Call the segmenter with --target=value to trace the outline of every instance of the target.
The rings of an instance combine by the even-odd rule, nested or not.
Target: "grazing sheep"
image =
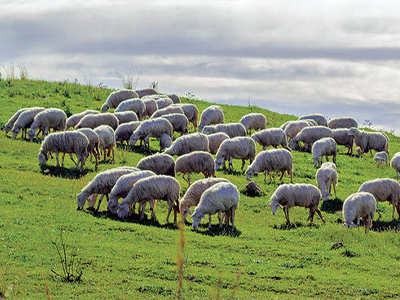
[[[215,176],[215,167],[214,160],[211,154],[207,152],[201,151],[194,151],[192,152],[178,157],[175,163],[175,174],[182,173],[182,178],[187,181],[190,187],[190,177],[191,173],[202,173],[207,178],[211,176]],[[185,174],[188,174],[187,179],[185,178]]]
[[[183,220],[186,221],[187,214],[192,214],[190,210],[190,206],[197,206],[203,193],[209,188],[214,185],[221,182],[230,182],[224,178],[208,178],[206,179],[201,179],[194,182],[187,190],[180,202],[180,212]],[[211,222],[211,216],[210,214],[209,223],[209,227]]]
[[[173,104],[173,100],[166,96],[167,97],[159,97],[156,99],[157,109],[158,110],[165,108]]]
[[[110,126],[106,125],[97,126],[94,130],[99,137],[100,143],[99,149],[104,152],[104,160],[106,160],[107,152],[108,150],[108,156],[110,152],[111,154],[112,152],[112,160],[113,162],[115,157],[114,154],[114,150],[116,146],[116,142],[115,133],[113,129]]]
[[[21,129],[22,129],[24,134],[23,138],[26,138],[26,129],[30,127],[33,121],[35,116],[39,113],[45,110],[45,108],[41,107],[32,107],[27,109],[20,114],[17,119],[13,125],[12,131],[13,133],[13,137],[15,140],[17,136]]]
[[[383,151],[389,153],[388,146],[389,148],[389,140],[385,133],[377,132],[367,132],[353,127],[348,130],[348,135],[354,136],[354,141],[356,146],[360,148],[361,152],[361,155],[366,152],[370,151],[372,158],[372,149],[378,152]]]
[[[303,128],[308,127],[314,126],[318,126],[318,124],[313,120],[299,120],[295,121],[290,121],[281,126],[281,129],[283,129],[288,139],[290,140],[298,134]],[[283,125],[287,124],[286,125],[286,126]]]
[[[93,129],[101,125],[108,125],[114,129],[112,130],[116,130],[119,125],[119,123],[118,119],[114,114],[110,113],[100,113],[102,114],[94,115],[87,115],[83,117],[75,127],[75,129],[85,128],[89,128]]]
[[[327,161],[329,161],[328,156],[332,156],[333,161],[336,165],[336,163],[337,145],[334,139],[329,137],[327,138],[323,138],[316,141],[312,146],[312,151],[314,163],[315,167],[317,167],[320,161],[322,164],[322,160],[323,156],[325,156]]]
[[[144,117],[146,109],[145,103],[140,99],[139,98],[135,98],[133,99],[128,99],[121,102],[115,110],[114,112],[132,111],[136,114],[140,121]]]
[[[180,107],[183,111],[189,122],[193,124],[194,130],[197,131],[198,117],[199,112],[198,111],[197,107],[193,104],[173,104],[172,107]]]
[[[201,132],[205,126],[209,125],[216,124],[224,123],[224,115],[223,110],[220,106],[214,105],[212,105],[203,110],[203,111],[200,118],[200,123],[198,127],[198,132]]]
[[[353,152],[354,137],[350,135],[346,134],[348,133],[348,129],[334,129],[332,130],[333,134],[333,138],[337,144],[337,145],[341,145],[345,146],[348,150],[347,154],[352,154]]]
[[[395,208],[398,207],[400,195],[400,184],[395,180],[387,178],[377,178],[379,179],[370,180],[363,183],[358,190],[358,192],[367,192],[373,194],[377,202],[381,202],[388,201],[393,207],[392,215],[392,219],[394,219]],[[381,217],[381,214],[378,210],[379,218]]]
[[[263,114],[259,113],[250,113],[246,115],[245,115],[241,118],[239,122],[244,126],[246,130],[249,134],[250,136],[252,130],[254,129],[255,131],[265,129],[266,127],[266,118]]]
[[[397,180],[399,179],[400,165],[400,152],[397,152],[393,157],[390,162],[391,167],[395,169],[396,171],[396,176]]]
[[[224,140],[229,139],[229,137],[226,133],[220,132],[217,133],[208,135],[207,136],[209,143],[209,152],[212,154],[216,154],[220,146],[220,145]]]
[[[300,117],[299,120],[310,119],[315,121],[318,125],[323,126],[327,126],[327,121],[323,115],[321,114],[308,114],[310,115],[305,115]]]
[[[167,96],[172,100],[173,100],[174,105],[176,103],[180,103],[180,99],[179,96],[178,96],[175,94],[168,94]]]
[[[171,124],[168,120],[161,118],[157,118],[155,119],[151,119],[143,121],[137,128],[133,133],[130,138],[130,142],[132,146],[139,140],[145,140],[145,145],[147,144],[149,150],[149,138],[152,137],[160,138],[163,133],[167,134],[172,140],[173,128]]]
[[[133,172],[140,171],[139,169],[132,167],[128,167],[124,166],[111,169],[98,173],[81,191],[77,196],[77,202],[78,210],[82,210],[84,206],[90,195],[93,201],[89,205],[90,208],[94,207],[95,202],[96,200],[97,194],[101,194],[98,205],[96,210],[98,211],[102,200],[105,195],[108,201],[110,196],[108,196],[118,179],[122,176]]]
[[[171,146],[172,147],[167,148],[164,152],[172,156],[176,155],[179,156],[190,153],[194,151],[209,151],[209,142],[207,136],[201,133],[193,133],[177,138],[175,141]]]
[[[210,219],[211,219],[211,215],[218,213],[219,223],[219,227],[222,227],[222,222],[221,213],[225,213],[227,216],[225,225],[228,226],[230,220],[234,229],[234,218],[235,212],[238,207],[239,201],[239,193],[235,185],[229,182],[221,182],[217,183],[206,190],[201,196],[199,203],[194,212],[192,216],[193,221],[192,226],[195,230],[197,228],[200,222],[205,216],[206,214],[210,215]],[[208,227],[211,228],[211,220],[210,220]]]
[[[329,137],[333,138],[333,134],[332,130],[324,126],[314,126],[310,127],[306,127],[301,130],[296,136],[291,139],[289,143],[289,147],[292,149],[299,149],[299,142],[303,142],[306,149],[311,149],[313,143],[322,138]]]
[[[70,131],[65,132],[52,133],[47,136],[42,143],[39,152],[38,156],[40,165],[45,165],[52,152],[56,154],[57,167],[60,167],[59,160],[59,153],[66,153],[70,154],[70,158],[76,165],[76,170],[80,163],[82,169],[85,162],[88,156],[88,151],[89,141],[85,134],[78,132]],[[73,153],[77,155],[78,161],[75,163],[72,156]],[[64,156],[62,159],[62,167],[64,163]]]
[[[156,110],[152,115],[150,118],[151,119],[157,118],[163,116],[163,115],[172,114],[184,114],[184,111],[179,107],[173,106],[169,106],[164,108]]]
[[[144,102],[146,110],[145,111],[145,116],[149,117],[149,119],[152,115],[157,109],[157,105],[155,100],[150,98],[146,99],[143,98],[142,101]]]
[[[137,128],[141,123],[140,121],[134,121],[132,122],[124,123],[118,126],[117,130],[115,132],[116,141],[121,143],[122,145],[125,141],[128,144],[130,137]]]
[[[155,89],[151,88],[146,88],[144,89],[134,91],[137,93],[137,94],[139,98],[140,98],[151,95],[157,95],[158,93]]]
[[[266,175],[268,174],[270,178],[271,183],[272,179],[270,172],[273,171],[281,171],[281,175],[280,180],[282,180],[284,173],[287,172],[291,179],[291,183],[293,183],[293,172],[292,155],[288,150],[284,149],[273,149],[269,150],[261,151],[255,158],[255,159],[247,169],[245,175],[246,173],[246,179],[248,180],[256,174],[254,173],[265,172],[264,183],[266,183]]]
[[[350,117],[338,117],[340,118],[335,118],[330,120],[327,125],[328,127],[332,129],[345,128],[349,128],[353,127],[357,128],[358,127],[358,123],[357,122],[354,118]]]
[[[318,207],[319,203],[321,199],[321,194],[319,190],[314,186],[310,184],[284,184],[279,186],[271,197],[271,203],[268,205],[272,207],[272,214],[275,215],[277,207],[279,207],[283,209],[287,223],[290,224],[289,213],[289,209],[295,206],[304,207],[309,209],[309,216],[307,219],[308,221],[313,222],[313,218],[316,211],[324,224],[325,221]]]
[[[223,132],[227,134],[230,138],[233,138],[239,136],[246,136],[246,130],[244,126],[240,123],[228,123],[226,124],[208,125],[203,128],[203,133],[205,134],[209,134],[219,132]]]
[[[365,229],[366,231],[372,227],[372,222],[376,208],[376,201],[375,197],[371,193],[365,192],[359,192],[352,194],[347,198],[346,198],[343,204],[343,209],[342,213],[345,221],[343,225],[347,227],[355,227],[357,228],[360,224],[360,218],[362,218],[364,223]],[[354,220],[356,220],[357,225],[354,224]]]
[[[172,113],[174,114],[170,114],[162,115],[161,118],[167,119],[171,124],[173,127],[173,131],[181,133],[181,135],[189,133],[188,132],[189,121],[188,119],[184,114],[176,113]]]
[[[122,219],[127,217],[129,212],[130,207],[134,206],[138,202],[149,202],[152,212],[152,219],[156,220],[153,203],[154,200],[167,200],[169,208],[166,220],[168,223],[170,214],[172,209],[174,210],[174,223],[176,223],[177,217],[177,213],[179,213],[179,200],[180,186],[178,181],[174,178],[170,176],[160,175],[156,175],[138,180],[123,201],[119,204],[118,211],[118,217]],[[144,218],[143,209],[140,216],[140,220]]]
[[[168,175],[174,177],[175,177],[175,162],[171,156],[167,154],[160,153],[156,153],[156,154],[149,156],[143,158],[139,160],[136,167],[142,170],[149,170],[154,172],[155,174],[160,175]]]
[[[160,136],[160,152],[165,149],[170,147],[172,143],[172,139],[171,138],[168,134],[164,133]],[[145,143],[148,143],[148,137],[145,138]]]
[[[336,198],[336,187],[338,183],[338,175],[337,171],[336,166],[334,163],[328,162],[326,162],[321,165],[321,167],[317,170],[316,175],[316,181],[319,189],[320,189],[322,196],[322,200],[324,201],[328,200],[328,196],[332,196],[331,192],[331,188],[333,187],[334,193]]]
[[[114,112],[114,114],[117,118],[119,122],[119,126],[122,124],[135,121],[138,121],[138,117],[135,112],[131,111],[125,111],[121,112]]]
[[[386,152],[383,151],[379,152],[378,152],[375,154],[374,161],[379,163],[380,166],[383,162],[385,162],[387,166],[388,164],[388,154]]]
[[[67,118],[65,112],[60,109],[54,108],[49,108],[37,114],[34,119],[28,132],[31,142],[33,139],[37,130],[43,131],[43,136],[46,136],[51,128],[55,131],[62,131],[66,130],[66,126]]]
[[[123,101],[129,99],[135,98],[139,98],[138,94],[133,90],[126,89],[122,89],[113,92],[109,95],[105,103],[102,105],[101,110],[104,114],[107,110],[111,108],[115,108]]]
[[[68,129],[72,127],[73,128],[75,127],[84,116],[92,114],[97,114],[101,113],[95,110],[85,110],[83,112],[71,115],[67,120],[67,123],[66,128]]]
[[[245,160],[249,159],[251,164],[254,159],[256,152],[256,148],[255,143],[253,139],[249,137],[235,137],[237,138],[228,139],[222,142],[217,153],[215,162],[215,166],[217,171],[221,165],[227,160],[229,163],[229,169],[233,171],[232,159],[242,159],[242,165],[241,169],[243,170],[245,164]]]
[[[100,157],[100,139],[96,132],[93,130],[89,128],[82,128],[75,131],[85,134],[85,135],[88,139],[89,140],[88,151],[89,154],[94,156],[95,158],[95,168],[97,169],[98,164],[98,160]]]
[[[255,140],[254,141],[259,143],[263,148],[264,151],[268,146],[272,146],[277,149],[277,146],[281,146],[286,149],[290,151],[292,150],[287,146],[287,137],[284,131],[280,128],[268,128],[255,133],[250,137]]]
[[[19,109],[9,120],[5,125],[5,130],[6,136],[11,129],[12,129],[14,124],[18,118],[20,114],[28,109],[29,108],[21,108],[23,109]]]

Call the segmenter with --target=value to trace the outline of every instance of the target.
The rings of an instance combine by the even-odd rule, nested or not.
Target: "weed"
[[[19,65],[20,75],[20,80],[28,80],[28,72],[26,66],[22,65]]]
[[[158,91],[159,85],[159,84],[158,80],[152,80],[150,84],[150,88],[152,88],[157,91]]]
[[[123,87],[127,89],[136,89],[137,86],[140,79],[140,75],[139,73],[135,73],[131,68],[128,72],[124,74],[117,71],[115,71],[116,74],[119,78],[122,83]]]

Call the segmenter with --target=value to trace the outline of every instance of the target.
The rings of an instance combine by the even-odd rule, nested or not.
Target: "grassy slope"
[[[4,137],[4,132],[0,136],[0,212],[0,291],[6,292],[12,299],[44,299],[47,285],[53,298],[116,299],[141,298],[175,298],[177,282],[176,261],[179,231],[165,222],[166,208],[165,203],[158,203],[156,211],[159,223],[113,220],[102,213],[76,212],[76,195],[95,175],[93,164],[87,162],[89,172],[79,180],[41,174],[37,159],[39,144]],[[215,225],[210,231],[204,225],[196,232],[187,227],[185,231],[187,242],[185,252],[188,258],[183,289],[184,298],[192,299],[216,296],[217,282],[220,277],[221,298],[230,298],[238,271],[242,273],[236,296],[244,299],[275,298],[337,298],[360,297],[374,299],[400,296],[397,281],[399,274],[397,266],[400,258],[399,247],[398,220],[391,222],[391,208],[385,202],[378,205],[384,215],[381,221],[375,222],[374,230],[365,235],[363,230],[349,230],[341,227],[340,202],[356,190],[363,181],[379,177],[395,178],[395,172],[389,167],[378,168],[368,154],[362,159],[345,155],[341,147],[338,159],[339,183],[337,201],[321,205],[327,224],[323,226],[317,215],[313,227],[306,223],[307,211],[298,207],[291,210],[291,220],[297,223],[297,228],[286,229],[282,210],[274,217],[266,208],[267,201],[280,182],[265,186],[262,175],[254,179],[264,189],[265,196],[252,198],[241,195],[240,204],[236,219],[237,231],[219,231]],[[99,109],[110,90],[76,85],[71,83],[53,83],[41,81],[6,81],[0,82],[0,123],[5,123],[18,108],[37,105],[62,108],[75,113],[88,108]],[[65,237],[68,244],[79,249],[78,254],[83,260],[84,271],[83,280],[80,284],[65,283],[53,278],[50,269],[60,269],[56,252],[50,241],[57,240],[60,226],[65,229]],[[280,115],[261,108],[223,105],[227,122],[238,121],[241,116],[251,111],[264,113],[269,121],[269,126],[278,126],[293,117],[286,115]],[[314,183],[315,171],[310,154],[294,152],[294,182]],[[124,164],[134,166],[143,154],[117,148],[115,164],[100,164],[100,171]],[[244,175],[229,175],[219,171],[217,175],[226,177],[242,190],[246,183]],[[389,134],[391,154],[400,150],[400,139]],[[200,111],[211,104],[203,101],[184,99],[197,105]],[[345,246],[336,250],[330,249],[335,242],[342,242]],[[72,168],[72,163],[66,158],[67,168]],[[152,147],[157,150],[158,144],[152,140]],[[187,185],[178,178],[184,191]],[[240,169],[240,162],[236,161],[235,168]],[[55,161],[50,159],[49,164],[55,166]],[[107,204],[103,203],[101,210],[105,210]],[[66,169],[63,174],[73,172]]]

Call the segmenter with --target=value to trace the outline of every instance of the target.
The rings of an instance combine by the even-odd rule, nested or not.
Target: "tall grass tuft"
[[[50,300],[51,298],[50,290],[47,284],[45,284],[45,287],[47,300]]]
[[[236,295],[237,288],[238,288],[241,275],[241,273],[239,270],[236,277],[236,279],[235,283],[233,287],[231,299],[234,299],[235,293]]]
[[[176,261],[178,272],[178,281],[177,294],[177,298],[178,300],[182,299],[183,282],[184,276],[184,252],[186,241],[184,233],[184,227],[185,227],[183,218],[181,221],[178,225],[178,227],[180,234],[180,240],[178,240],[177,245],[178,243],[177,254],[177,263]]]
[[[150,84],[150,88],[152,88],[158,92],[159,84],[158,80],[152,80]]]
[[[140,79],[140,75],[139,73],[135,73],[131,68],[126,74],[121,73],[117,71],[115,71],[116,74],[122,83],[123,87],[127,89],[133,89],[135,90],[137,86]]]
[[[28,80],[28,72],[26,66],[22,65],[19,65],[20,75],[20,80]]]

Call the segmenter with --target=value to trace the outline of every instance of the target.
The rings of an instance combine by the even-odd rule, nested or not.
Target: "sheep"
[[[164,133],[160,135],[160,152],[165,149],[170,147],[172,143],[172,139],[171,138],[168,134]],[[145,141],[145,143],[148,139],[146,136]]]
[[[84,116],[92,114],[97,114],[101,113],[95,110],[85,110],[83,112],[71,115],[67,120],[67,123],[66,128],[68,129],[72,127],[73,128],[75,127]]]
[[[118,204],[119,206],[118,200],[121,198],[125,198],[136,182],[140,179],[156,175],[154,172],[146,170],[147,171],[137,171],[121,176],[116,182],[111,191],[109,195],[109,199],[107,209],[111,214],[116,215],[118,210]]]
[[[300,132],[303,128],[308,127],[314,126],[318,126],[318,124],[313,120],[306,120],[308,119],[304,120],[290,121],[281,126],[281,129],[283,129],[288,139],[290,140]],[[286,126],[283,125],[287,124],[286,125]]]
[[[195,230],[197,228],[202,218],[204,218],[206,214],[212,215],[218,213],[219,223],[219,227],[222,228],[222,222],[221,213],[225,213],[227,217],[225,225],[229,225],[230,220],[232,224],[232,228],[234,228],[234,218],[235,212],[238,207],[239,201],[239,193],[235,185],[229,182],[221,182],[217,183],[206,190],[201,196],[199,203],[194,212],[192,216],[193,221],[192,226]],[[211,221],[209,221],[208,227],[211,228]]]
[[[395,180],[387,178],[377,178],[379,179],[370,180],[363,183],[358,190],[358,192],[367,192],[373,194],[377,202],[381,202],[388,201],[393,206],[392,215],[392,219],[394,219],[395,208],[399,206],[400,190],[400,184]],[[378,210],[379,218],[381,217],[381,214]]]
[[[319,189],[320,189],[322,196],[322,200],[324,201],[328,200],[328,196],[332,196],[331,191],[332,186],[333,188],[335,196],[336,197],[337,197],[336,192],[336,187],[338,183],[338,176],[337,169],[335,164],[330,162],[326,162],[321,165],[321,167],[317,170],[316,175],[316,181]]]
[[[269,205],[272,209],[272,213],[274,216],[278,207],[283,209],[287,223],[290,224],[289,213],[289,209],[295,206],[304,207],[309,209],[309,216],[307,219],[308,221],[313,222],[313,218],[316,211],[324,224],[325,220],[322,215],[318,207],[319,203],[321,199],[321,194],[319,190],[314,185],[308,184],[284,184],[279,186],[270,198],[271,202]]]
[[[239,136],[246,136],[246,130],[244,126],[240,123],[228,123],[226,124],[208,125],[203,128],[203,133],[205,134],[209,134],[219,132],[224,132],[231,138]]]
[[[346,198],[343,204],[343,208],[342,212],[345,221],[343,225],[347,227],[355,227],[357,228],[360,224],[360,218],[362,218],[364,223],[365,229],[366,231],[372,227],[372,222],[376,208],[376,200],[373,194],[366,192],[359,192],[352,194]],[[356,220],[357,225],[354,224],[355,218]]]
[[[144,99],[143,97],[142,101],[144,102],[146,110],[145,111],[145,116],[150,117],[151,117],[153,113],[157,110],[157,105],[155,100],[150,98],[148,99]]]
[[[201,132],[205,126],[209,125],[216,124],[224,123],[224,115],[223,110],[220,106],[214,105],[212,105],[203,110],[203,111],[200,118],[200,123],[198,127],[198,132]]]
[[[159,97],[159,98],[155,100],[157,105],[157,110],[159,110],[167,107],[173,104],[174,103],[173,100],[168,97]]]
[[[203,193],[209,188],[214,185],[221,182],[230,182],[224,178],[207,178],[205,179],[201,179],[194,182],[187,190],[184,196],[180,201],[180,212],[183,220],[186,222],[187,214],[192,214],[190,210],[190,206],[197,206]],[[209,223],[211,220],[211,214],[210,216]]]
[[[157,95],[158,93],[155,89],[151,88],[147,88],[145,89],[137,90],[135,91],[137,94],[139,98],[140,98],[151,95]]]
[[[189,121],[187,117],[183,114],[177,113],[174,113],[170,114],[162,115],[161,118],[167,119],[171,124],[173,127],[173,131],[181,133],[181,135],[186,134],[188,133],[188,129]]]
[[[141,123],[140,121],[134,121],[132,122],[124,123],[118,126],[118,127],[115,132],[116,141],[121,143],[122,145],[125,141],[128,144],[130,137],[137,128]]]
[[[400,165],[400,152],[397,152],[393,157],[390,162],[391,167],[395,169],[396,171],[396,176],[397,180],[399,179]]]
[[[128,99],[121,102],[115,110],[114,112],[132,111],[136,113],[137,116],[141,121],[144,116],[146,111],[146,107],[144,102],[140,99],[138,98],[134,98],[132,99]]]
[[[358,123],[357,122],[354,118],[350,117],[338,117],[340,118],[335,118],[330,120],[327,125],[328,127],[332,129],[345,128],[349,128],[353,127],[357,128],[358,127]]]
[[[361,155],[366,152],[370,151],[372,158],[372,149],[378,152],[383,151],[389,153],[388,146],[389,148],[389,140],[385,133],[377,132],[367,132],[353,127],[348,130],[348,135],[354,136],[354,141],[356,146],[360,148],[361,152]]]
[[[138,121],[138,117],[135,112],[131,111],[125,111],[121,112],[114,112],[114,116],[116,116],[119,122],[119,126],[122,124],[135,121]]]
[[[323,115],[321,114],[308,114],[310,115],[306,115],[299,117],[299,120],[310,119],[314,120],[318,125],[327,127],[327,121]]]
[[[43,131],[43,136],[46,136],[48,133],[50,128],[53,128],[55,130],[62,131],[66,130],[66,125],[67,117],[64,111],[60,109],[54,108],[49,108],[37,114],[34,119],[28,132],[31,141],[33,141],[37,129]]]
[[[246,115],[245,115],[241,118],[239,122],[242,124],[249,133],[249,135],[251,134],[251,130],[254,129],[255,131],[265,129],[266,127],[266,118],[263,114],[259,113],[250,113]]]
[[[348,133],[348,129],[334,129],[332,130],[333,134],[333,138],[337,144],[338,145],[342,145],[346,147],[348,149],[347,154],[350,154],[350,156],[353,152],[354,137],[350,135],[346,134]]]
[[[100,113],[102,114],[94,115],[88,115],[84,116],[74,128],[76,129],[85,128],[89,128],[93,129],[101,125],[108,125],[114,130],[116,130],[119,125],[119,121],[117,117],[113,114],[109,113]]]
[[[19,109],[8,121],[5,125],[5,130],[6,136],[11,129],[12,129],[14,124],[18,118],[20,114],[28,109],[29,108],[21,108],[23,109]]]
[[[276,149],[279,145],[288,150],[291,151],[291,150],[287,145],[287,137],[284,131],[280,128],[268,128],[255,133],[251,136],[251,137],[254,141],[259,143],[263,148],[264,151],[268,146],[272,146]]]
[[[207,178],[211,176],[215,177],[215,167],[214,160],[211,154],[207,152],[203,151],[194,151],[192,152],[178,157],[175,163],[175,174],[182,173],[182,178],[190,184],[191,173],[202,173]],[[185,178],[185,174],[188,174],[187,179]]]
[[[118,211],[118,217],[122,219],[128,216],[129,210],[130,207],[135,205],[136,202],[149,202],[152,210],[152,219],[156,221],[156,217],[154,213],[153,200],[167,200],[169,208],[166,220],[169,223],[169,218],[172,208],[174,211],[174,223],[176,223],[177,217],[177,213],[179,213],[179,200],[180,186],[178,181],[174,178],[170,176],[160,175],[156,175],[141,179],[135,183],[135,184],[123,201],[119,204]],[[144,217],[142,209],[140,220]]]
[[[324,126],[314,126],[310,127],[306,127],[301,130],[296,136],[291,139],[289,143],[289,147],[292,149],[298,149],[299,147],[299,142],[303,142],[305,147],[307,150],[311,148],[313,143],[322,138],[329,137],[333,138],[333,134],[332,130]]]
[[[100,139],[97,133],[93,130],[89,128],[83,128],[81,129],[75,130],[84,134],[88,139],[89,143],[88,148],[88,152],[89,154],[94,156],[95,158],[95,169],[97,169],[98,164],[98,160],[100,156]]]
[[[40,165],[45,165],[52,152],[56,154],[57,167],[60,167],[59,160],[58,156],[60,152],[65,153],[69,153],[72,161],[76,164],[75,168],[77,169],[80,163],[82,169],[85,162],[88,156],[88,151],[89,141],[85,134],[80,132],[68,131],[66,132],[52,133],[47,136],[42,143],[39,152],[38,156]],[[76,154],[78,161],[75,163],[72,156],[72,153]],[[64,164],[64,156],[62,159],[62,167]]]
[[[83,209],[84,206],[90,195],[91,198],[89,203],[89,208],[93,208],[96,200],[97,194],[101,194],[98,205],[96,210],[98,211],[102,200],[105,195],[108,201],[109,199],[109,194],[117,181],[123,175],[138,171],[141,171],[134,167],[129,167],[125,166],[111,169],[98,173],[81,191],[77,196],[77,209],[79,210]]]
[[[191,104],[186,103],[184,104],[174,104],[170,106],[173,107],[180,107],[183,111],[189,122],[193,124],[194,130],[195,131],[197,131],[198,120],[198,116],[199,112],[196,106],[197,105]]]
[[[135,98],[139,98],[138,94],[133,90],[126,89],[122,89],[113,92],[109,95],[105,103],[102,105],[101,110],[103,113],[107,111],[111,108],[115,108],[123,101],[129,99]]]
[[[314,163],[314,164],[316,168],[320,161],[322,164],[322,160],[323,156],[325,156],[327,161],[329,161],[328,156],[332,156],[333,161],[336,165],[336,163],[337,145],[334,139],[329,137],[327,138],[322,138],[316,141],[312,146],[312,151]]]
[[[182,108],[174,106],[169,106],[164,108],[163,108],[155,111],[150,118],[151,119],[157,118],[162,116],[164,115],[177,113],[178,114],[184,114],[184,112],[182,109]]]
[[[292,161],[293,161],[291,153],[285,149],[273,149],[269,150],[261,151],[255,158],[255,159],[247,169],[245,173],[248,181],[255,175],[255,173],[261,172],[265,172],[264,183],[266,183],[266,176],[268,172],[270,179],[270,183],[272,179],[270,173],[272,171],[281,171],[281,175],[280,180],[282,180],[284,173],[287,172],[291,179],[291,183],[293,183],[293,166]]]
[[[220,146],[220,145],[224,140],[229,139],[229,136],[225,133],[221,132],[217,132],[219,133],[216,133],[208,135],[207,136],[209,143],[209,152],[212,154],[216,154]]]
[[[171,146],[163,152],[172,156],[176,155],[179,156],[190,153],[194,151],[209,151],[209,142],[207,136],[201,133],[193,133],[177,138]]]
[[[41,107],[32,107],[27,109],[20,114],[17,119],[13,125],[12,130],[13,134],[13,138],[15,139],[22,128],[23,132],[24,133],[25,133],[23,138],[26,138],[26,129],[30,127],[33,121],[35,116],[39,113],[45,110],[45,108]]]
[[[102,152],[103,150],[104,156],[104,161],[106,160],[107,152],[108,150],[108,155],[111,151],[112,155],[112,160],[113,162],[115,157],[114,155],[114,151],[116,144],[115,132],[114,131],[110,126],[106,125],[97,126],[94,130],[99,137],[100,143],[99,147]]]
[[[378,152],[375,154],[374,161],[379,163],[380,166],[383,162],[385,162],[387,166],[388,164],[388,154],[386,152],[383,151],[379,152]]]
[[[149,170],[154,172],[155,174],[160,175],[168,175],[174,177],[175,177],[175,161],[170,155],[161,153],[156,153],[156,154],[149,156],[143,158],[139,160],[136,167],[141,170]]]
[[[252,163],[256,154],[256,148],[255,143],[253,139],[249,137],[235,137],[237,138],[228,139],[222,142],[217,153],[215,162],[215,166],[217,171],[221,165],[225,162],[225,160],[229,161],[229,169],[233,171],[232,159],[242,159],[242,165],[241,169],[243,170],[245,164],[245,160],[248,159],[250,160],[250,163]]]
[[[151,119],[143,121],[132,134],[130,138],[130,142],[132,146],[140,139],[145,141],[145,145],[147,144],[149,150],[149,138],[152,137],[160,138],[163,133],[167,134],[172,140],[173,128],[171,124],[168,120],[161,118],[157,118],[155,119]]]
[[[168,94],[167,96],[172,100],[173,100],[174,105],[176,103],[180,103],[180,99],[179,96],[178,96],[175,94]]]

